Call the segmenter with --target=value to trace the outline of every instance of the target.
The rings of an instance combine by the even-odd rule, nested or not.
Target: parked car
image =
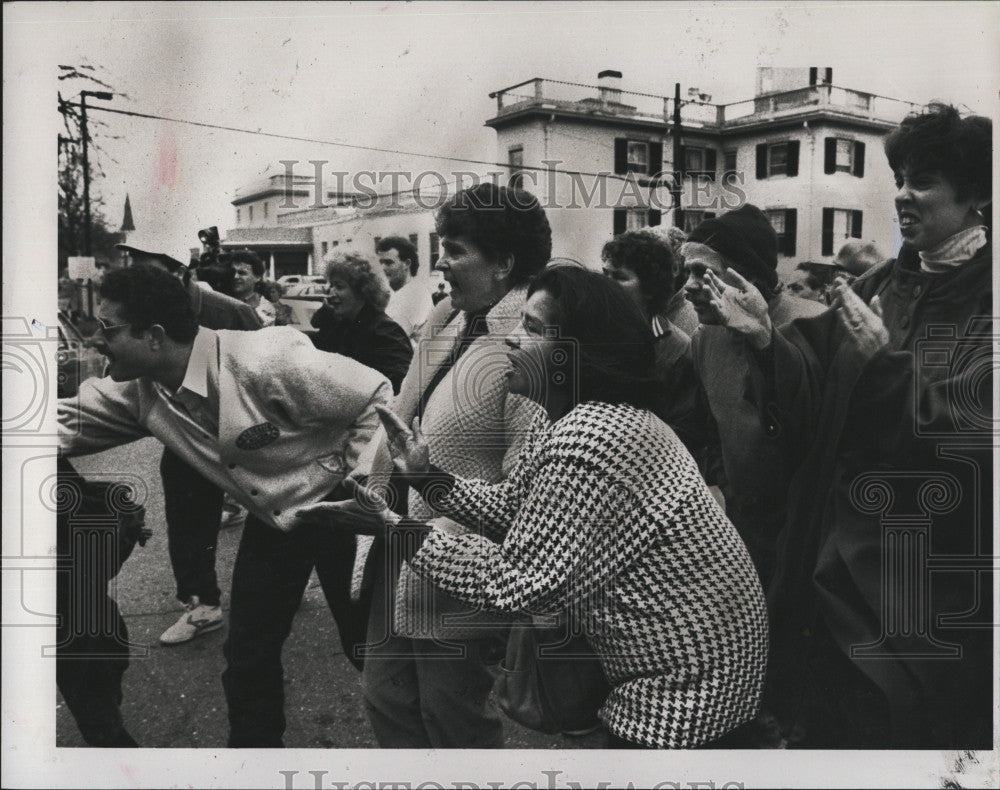
[[[311,336],[317,332],[311,325],[310,321],[313,315],[323,303],[326,297],[326,287],[318,284],[305,284],[298,286],[292,286],[278,302],[287,306],[291,309],[291,318],[290,325]],[[303,292],[291,293],[294,289],[298,289]]]
[[[317,283],[309,282],[289,285],[286,289],[284,296],[327,295],[329,287],[324,279],[322,283]]]
[[[305,283],[319,284],[326,285],[326,278],[320,275],[313,275],[293,274],[291,275],[285,275],[277,279],[278,283],[286,288],[293,285],[297,285]]]
[[[80,383],[89,377],[103,377],[106,362],[105,358],[93,348],[86,346],[86,340],[83,334],[66,312],[60,311],[58,315],[59,339],[57,357],[57,397],[73,397],[78,391]]]

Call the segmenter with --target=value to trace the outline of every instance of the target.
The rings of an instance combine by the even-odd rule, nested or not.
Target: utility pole
[[[681,86],[678,81],[675,85],[673,115],[673,167],[674,173],[672,193],[674,214],[674,226],[681,225],[678,221],[681,204],[681,199],[683,187],[683,171],[681,137]]]
[[[92,256],[91,236],[90,188],[90,177],[88,153],[88,144],[89,138],[87,126],[87,109],[86,100],[88,96],[107,101],[113,100],[113,94],[109,92],[82,90],[81,95],[81,118],[80,122],[82,151],[84,219],[84,256]]]

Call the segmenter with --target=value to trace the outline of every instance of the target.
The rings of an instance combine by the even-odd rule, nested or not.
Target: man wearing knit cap
[[[683,291],[698,315],[701,326],[692,334],[692,354],[697,374],[718,430],[718,445],[710,455],[706,470],[707,483],[719,485],[725,495],[727,514],[748,546],[765,589],[773,571],[776,536],[784,521],[787,491],[791,472],[778,445],[767,414],[762,414],[747,393],[751,391],[745,340],[720,325],[705,277],[707,270],[721,278],[730,267],[757,288],[768,302],[768,311],[774,325],[780,327],[797,317],[814,315],[823,311],[825,306],[784,293],[777,277],[777,236],[764,214],[749,203],[718,218],[707,219],[694,229],[681,249],[687,279]]]

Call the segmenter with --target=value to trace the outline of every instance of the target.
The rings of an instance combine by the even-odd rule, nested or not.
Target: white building
[[[703,220],[750,201],[767,213],[780,237],[779,273],[785,277],[799,261],[830,259],[847,237],[871,239],[887,254],[899,247],[893,206],[894,180],[881,148],[884,136],[917,105],[832,85],[832,70],[806,69],[759,69],[757,95],[751,100],[724,105],[710,104],[710,97],[695,92],[681,102],[679,136],[674,136],[675,98],[623,91],[620,72],[601,71],[596,87],[536,78],[490,94],[498,101],[496,115],[485,123],[497,131],[498,159],[507,163],[513,180],[536,194],[546,207],[553,228],[554,256],[568,256],[596,268],[603,243],[618,232],[668,221],[689,230]],[[681,173],[681,211],[672,211],[669,173]]]
[[[786,277],[798,262],[830,259],[848,237],[872,240],[888,255],[900,246],[893,205],[894,181],[882,151],[882,139],[903,117],[920,106],[833,85],[831,69],[759,69],[755,98],[720,106],[694,88],[680,103],[680,133],[675,134],[675,98],[623,91],[620,72],[602,71],[595,86],[536,78],[490,94],[497,102],[496,115],[485,123],[497,132],[498,161],[508,164],[508,180],[534,192],[546,209],[553,231],[553,257],[571,257],[595,268],[600,265],[600,249],[611,236],[625,230],[669,222],[689,230],[705,219],[750,201],[766,212],[780,237],[779,275]],[[378,200],[373,207],[359,196],[329,191],[317,205],[313,176],[284,173],[266,178],[239,191],[235,200],[236,226],[228,232],[224,247],[248,246],[261,253],[271,265],[272,275],[321,272],[323,258],[337,246],[373,254],[376,240],[393,234],[408,237],[417,245],[421,277],[427,277],[438,257],[438,239],[434,229],[434,195],[421,193],[419,202],[411,193]],[[680,188],[680,210],[673,210],[671,186]]]

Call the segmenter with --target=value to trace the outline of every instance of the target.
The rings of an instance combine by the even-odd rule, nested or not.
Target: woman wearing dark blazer
[[[390,294],[388,286],[372,262],[357,253],[337,253],[328,259],[325,274],[331,289],[324,305],[312,316],[311,323],[318,331],[313,343],[321,350],[342,354],[378,371],[389,379],[396,394],[407,371],[413,354],[413,349],[405,331],[384,313]]]

